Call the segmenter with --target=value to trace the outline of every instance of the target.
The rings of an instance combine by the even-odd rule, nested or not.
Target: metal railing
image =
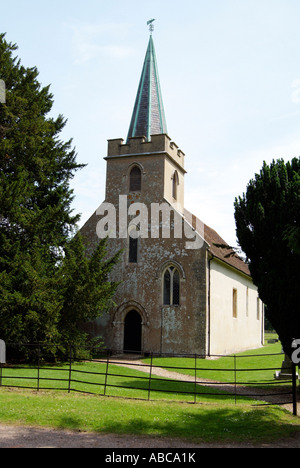
[[[240,355],[224,356],[210,356],[208,362],[203,355],[183,355],[150,353],[139,358],[116,351],[106,351],[94,359],[79,358],[75,349],[70,345],[68,361],[45,364],[41,358],[44,344],[30,345],[35,350],[36,360],[34,364],[23,364],[9,359],[10,351],[18,345],[7,345],[7,354],[8,362],[0,365],[0,387],[28,388],[38,391],[47,390],[58,390],[100,395],[151,400],[173,399],[193,403],[208,402],[212,399],[228,400],[236,404],[241,401],[251,404],[280,405],[289,404],[293,405],[293,412],[297,415],[297,385],[296,366],[291,362],[291,378],[280,380],[274,378],[276,371],[280,370],[283,354]],[[261,359],[262,366],[253,368],[249,365],[251,358]],[[268,367],[264,363],[269,359],[274,360],[274,365]],[[247,365],[242,365],[242,360],[247,360]],[[225,360],[227,365],[217,365]],[[226,358],[220,362],[218,358]]]

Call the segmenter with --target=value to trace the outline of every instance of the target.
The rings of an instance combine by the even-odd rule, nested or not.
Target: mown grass
[[[28,366],[5,367],[0,370],[0,386],[23,387],[40,390],[47,389],[56,389],[97,394],[97,395],[116,396],[128,398],[181,400],[180,401],[207,403],[224,402],[254,403],[245,397],[234,395],[234,387],[229,393],[222,390],[221,386],[218,388],[196,385],[194,381],[186,382],[164,379],[155,375],[155,366],[164,368],[195,378],[195,364],[197,368],[196,375],[198,379],[208,379],[226,383],[249,384],[256,386],[262,386],[269,382],[282,385],[274,381],[275,368],[280,369],[282,361],[281,351],[280,342],[262,348],[233,356],[222,357],[216,360],[204,359],[168,357],[156,357],[152,359],[153,369],[151,381],[149,383],[149,373],[142,372],[143,368],[138,365],[134,369],[130,369],[116,365],[110,362],[108,369],[106,362],[90,362],[72,363],[71,370],[68,364],[36,367]],[[150,364],[150,357],[143,360],[145,365]]]
[[[224,383],[253,384],[257,386],[265,386],[267,383],[274,382],[274,375],[276,370],[280,370],[283,359],[280,342],[271,345],[267,342],[270,337],[275,337],[271,334],[266,335],[265,345],[261,348],[240,353],[233,355],[209,359],[197,359],[196,362],[194,357],[181,358],[175,357],[154,357],[152,360],[153,365],[162,368],[187,375],[195,376],[195,363],[197,368],[197,378],[207,379]],[[150,364],[150,358],[146,358],[143,362]]]
[[[205,441],[209,442],[220,441],[251,442],[256,443],[269,442],[277,439],[291,436],[300,431],[300,423],[298,418],[277,407],[269,407],[229,406],[220,404],[204,405],[194,405],[185,403],[132,400],[85,395],[74,393],[47,391],[36,392],[27,390],[7,390],[2,387],[0,391],[0,423],[39,426],[80,431],[91,431],[99,433],[105,433],[178,438],[196,442]]]
[[[68,364],[49,366],[43,366],[38,369],[32,366],[4,367],[0,372],[0,423],[39,426],[105,433],[178,438],[193,441],[226,441],[262,443],[294,435],[300,431],[300,420],[278,406],[249,406],[255,402],[242,396],[237,400],[238,404],[233,405],[234,396],[224,392],[186,382],[176,382],[162,379],[153,375],[150,388],[147,373],[141,372],[141,368],[130,369],[112,364],[109,365],[109,374],[106,378],[106,363],[92,362],[72,363],[71,372]],[[261,374],[250,372],[252,368],[281,366],[282,356],[261,356],[266,353],[277,353],[281,351],[279,343],[261,349],[247,352],[237,356],[238,367],[249,368],[243,372],[243,381],[255,377],[260,385],[268,378],[273,378],[273,371],[260,370]],[[232,377],[227,375],[233,371],[224,371],[232,362],[232,356],[213,360],[197,360],[197,365],[203,369],[196,375],[215,380],[231,381]],[[162,367],[175,364],[184,368],[175,371],[194,375],[194,370],[187,367],[194,367],[194,360],[173,358],[156,358],[153,363]],[[6,385],[27,387],[27,389],[7,388]],[[207,369],[214,367],[213,372]]]
[[[149,384],[149,373],[142,372],[139,366],[135,369],[130,369],[112,364],[109,365],[107,378],[106,374],[106,364],[98,362],[85,362],[83,363],[73,363],[70,370],[69,365],[42,366],[38,369],[30,366],[22,366],[6,367],[2,369],[2,376],[0,380],[3,388],[16,388],[20,387],[35,390],[61,390],[65,392],[75,392],[90,393],[103,396],[111,396],[149,400],[174,400],[186,402],[216,403],[220,400],[232,404],[235,400],[235,395],[218,389],[197,385],[193,382],[176,381],[153,375]],[[237,402],[243,404],[256,402],[245,397],[238,397]]]

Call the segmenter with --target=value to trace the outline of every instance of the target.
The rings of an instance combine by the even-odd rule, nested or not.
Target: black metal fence
[[[22,345],[22,349],[26,346],[35,351],[35,363],[23,363],[18,360],[10,360],[11,351],[16,350],[17,345],[7,344],[7,364],[0,364],[0,387],[28,388],[38,391],[55,390],[128,398],[135,398],[147,400],[174,400],[195,403],[206,403],[218,399],[236,404],[242,402],[251,405],[281,405],[288,404],[293,405],[293,412],[297,415],[297,404],[298,392],[296,367],[292,362],[290,369],[285,368],[285,377],[280,380],[275,379],[276,372],[280,372],[284,354],[239,355],[227,356],[212,356],[192,355],[182,355],[149,353],[141,358],[116,351],[108,351],[92,358],[80,357],[71,345],[68,352],[69,356],[67,362],[45,363],[42,358],[45,345]],[[261,359],[261,366],[256,365]]]

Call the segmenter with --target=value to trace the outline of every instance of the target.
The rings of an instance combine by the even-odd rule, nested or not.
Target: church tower
[[[191,321],[191,316],[187,317],[185,285],[185,262],[189,260],[184,248],[186,239],[174,238],[175,214],[183,232],[184,218],[184,177],[186,172],[184,168],[185,155],[168,135],[153,38],[151,33],[147,49],[126,141],[122,139],[108,140],[108,152],[105,158],[107,164],[105,204],[113,205],[116,212],[116,235],[114,239],[109,239],[108,256],[122,249],[123,253],[120,263],[115,268],[113,280],[121,282],[114,300],[118,307],[106,314],[94,324],[93,335],[102,335],[108,348],[115,350],[126,350],[148,352],[180,351],[185,352],[191,346],[195,349],[195,332],[200,336],[204,329],[198,331],[196,322],[186,328],[184,341],[179,333],[183,320]],[[136,207],[147,207],[146,236],[137,238],[131,235],[132,215],[138,215],[140,210]],[[157,231],[153,233],[152,210],[153,205],[162,207],[156,227]],[[90,238],[91,228],[98,222],[95,214],[81,231]],[[162,212],[165,208],[169,213],[170,236],[161,234],[166,224]],[[120,230],[121,218],[127,209],[126,235]],[[202,290],[202,286],[196,289],[194,295],[198,296]],[[135,213],[130,213],[130,207],[134,208]],[[197,318],[201,313],[198,306]],[[198,303],[193,296],[191,300]],[[181,254],[185,255],[182,262]]]
[[[107,170],[106,201],[116,203],[116,195],[123,194],[128,194],[133,201],[142,201],[146,204],[168,202],[182,214],[184,207],[184,176],[186,172],[184,168],[184,154],[167,134],[167,127],[160,85],[154,42],[151,34],[149,40],[139,85],[126,142],[122,139],[108,140]]]

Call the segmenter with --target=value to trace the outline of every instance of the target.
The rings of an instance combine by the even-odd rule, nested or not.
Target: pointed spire
[[[145,59],[133,112],[127,139],[137,136],[145,136],[148,142],[151,138],[151,135],[167,133],[167,129],[161,92],[156,57],[152,35],[151,33]]]

